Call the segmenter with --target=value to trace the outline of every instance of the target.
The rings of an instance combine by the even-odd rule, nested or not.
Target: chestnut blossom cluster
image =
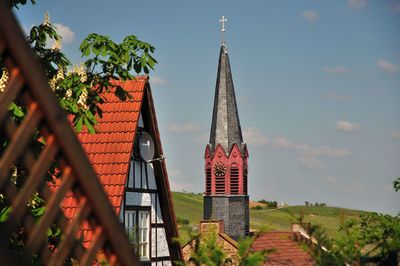
[[[50,17],[48,13],[49,12],[46,12],[44,18],[44,20],[42,24],[45,26],[49,26],[50,24]]]
[[[51,49],[57,51],[61,51],[62,45],[62,44],[60,39],[57,40],[56,39]]]
[[[89,108],[87,104],[88,93],[86,89],[87,88],[83,88],[81,93],[77,102],[78,106],[79,106],[86,111],[86,110],[90,109]]]
[[[4,67],[3,67],[2,71],[2,75],[0,79],[0,93],[4,91],[7,85],[9,77],[8,69]]]
[[[65,96],[68,98],[70,98],[72,95],[72,90],[70,89],[69,88],[66,92]]]
[[[80,77],[80,81],[83,83],[87,81],[87,74],[85,68],[83,64],[78,65],[80,66],[74,66],[73,70],[72,72],[76,74]]]
[[[58,85],[57,87],[58,82],[64,79],[64,72],[62,68],[63,67],[59,67],[59,68],[56,75],[54,76],[53,77],[49,82],[49,84],[52,90],[55,91],[57,88],[58,90]]]

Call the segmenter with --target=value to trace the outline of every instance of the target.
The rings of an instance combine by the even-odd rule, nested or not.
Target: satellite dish
[[[151,135],[146,132],[141,132],[139,138],[139,150],[141,158],[145,161],[149,161],[153,160],[155,151],[154,142],[151,136]]]

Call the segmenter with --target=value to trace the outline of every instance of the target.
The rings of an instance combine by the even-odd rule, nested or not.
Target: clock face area
[[[226,166],[221,162],[217,162],[215,166],[214,167],[214,175],[218,177],[225,176],[226,170]]]
[[[139,150],[141,158],[145,161],[149,161],[153,160],[155,151],[154,142],[150,134],[146,132],[140,132],[139,139]]]

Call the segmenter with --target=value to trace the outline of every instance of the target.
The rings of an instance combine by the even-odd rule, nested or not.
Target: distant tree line
[[[272,201],[267,200],[263,199],[259,200],[258,203],[261,203],[267,205],[264,208],[268,209],[274,209],[278,208],[278,202],[276,200]],[[259,205],[254,207],[251,209],[259,210],[263,209],[263,208],[263,207]]]
[[[308,207],[309,206],[326,207],[327,206],[326,203],[322,202],[320,203],[316,202],[313,204],[308,201],[305,201],[305,205]]]

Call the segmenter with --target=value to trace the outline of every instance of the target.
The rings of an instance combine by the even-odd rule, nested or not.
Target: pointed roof
[[[140,113],[150,121],[149,129],[154,136],[156,148],[156,157],[160,157],[163,153],[148,77],[138,77],[134,80],[120,81],[112,81],[113,86],[119,85],[133,97],[122,102],[113,92],[104,93],[105,102],[100,105],[102,111],[102,117],[97,117],[96,134],[89,134],[86,129],[77,135],[88,158],[95,171],[112,206],[117,215],[120,213],[122,204],[132,151],[134,146]],[[176,222],[165,161],[154,164],[155,174],[159,190],[159,197],[171,259],[172,261],[181,260],[181,250],[177,242],[173,242],[173,238],[179,237]],[[71,220],[76,214],[78,203],[74,195],[67,195],[61,205],[65,216]],[[89,246],[93,241],[93,229],[88,226],[81,229],[82,242],[85,247]]]
[[[217,145],[217,143],[221,145],[227,154],[231,148],[235,142],[243,152],[243,141],[236,100],[230,64],[227,49],[224,42],[221,47],[220,52],[216,85],[212,121],[209,144],[210,142],[212,153]]]
[[[102,117],[97,117],[96,134],[89,134],[86,129],[77,134],[78,138],[104,189],[112,206],[117,214],[119,214],[124,192],[124,188],[129,167],[129,163],[133,147],[134,139],[141,107],[145,92],[146,78],[139,77],[134,80],[130,80],[123,82],[114,80],[113,84],[120,86],[132,96],[132,100],[121,101],[115,94],[110,92],[104,94],[105,101],[101,106],[103,113]],[[77,203],[76,198],[70,195],[63,200],[62,207],[67,218],[71,218],[75,215]],[[90,237],[82,239],[84,244],[91,241]]]

